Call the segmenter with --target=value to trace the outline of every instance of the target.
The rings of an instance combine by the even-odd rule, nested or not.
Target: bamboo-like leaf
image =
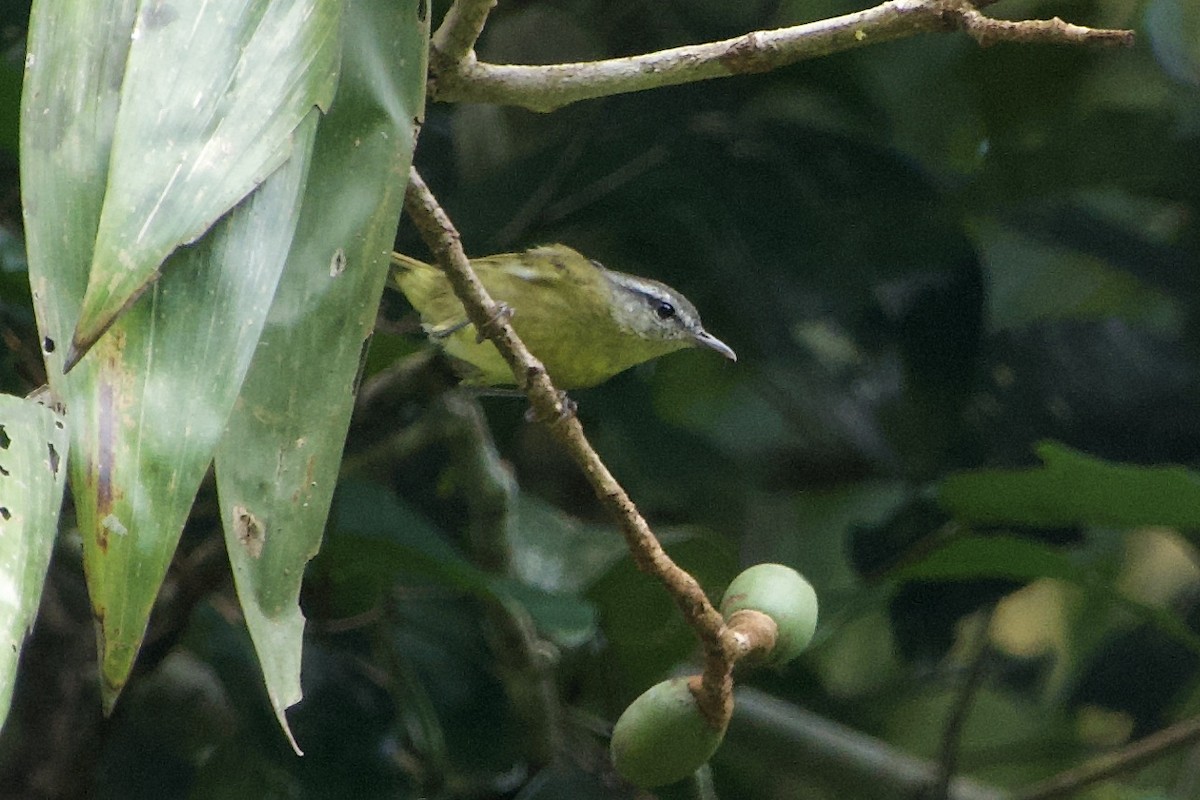
[[[95,351],[67,376],[61,375],[61,343],[76,325],[105,190],[123,179],[104,175],[117,124],[117,93],[129,87],[118,79],[135,17],[130,5],[117,14],[104,3],[40,3],[34,7],[22,118],[22,176],[31,280],[53,388],[66,404],[72,439],[70,470],[101,654],[102,691],[109,708],[129,675],[153,603],[200,481],[212,457],[258,339],[293,234],[318,115],[311,102],[298,128],[279,133],[275,146],[292,156],[195,246],[177,251],[166,261],[163,277],[114,324]],[[280,65],[304,59],[296,43],[275,40]],[[333,30],[305,40],[318,43],[336,35],[338,19],[316,14],[311,18]],[[112,158],[113,169],[139,169],[138,165]],[[267,113],[270,98],[262,97],[262,112]]]
[[[384,3],[351,3],[346,10],[343,72],[335,102],[320,127],[301,222],[266,330],[216,459],[217,480],[229,552],[239,596],[280,724],[288,732],[285,709],[300,699],[300,662],[303,625],[297,598],[305,565],[318,549],[340,463],[360,360],[373,326],[406,184],[416,129],[423,110],[428,29],[426,0],[402,0]]]
[[[31,10],[21,114],[20,147],[21,188],[30,282],[52,393],[70,406],[74,397],[86,398],[92,376],[83,370],[63,376],[61,366],[66,341],[76,324],[84,293],[103,198],[122,76],[137,5],[136,0],[109,3],[36,1]],[[73,442],[83,433],[84,425],[77,417],[70,422]],[[73,453],[68,463],[73,466],[79,455]]]
[[[63,354],[80,313],[100,214],[119,99],[117,88],[121,82],[138,0],[107,2],[36,0],[31,10],[21,114],[20,159],[22,201],[31,288],[51,384],[57,396],[65,399],[70,393],[62,374]]]
[[[6,718],[10,704],[20,649],[36,615],[55,537],[65,483],[68,437],[62,418],[51,409],[37,403],[8,395],[0,395],[0,725]]]
[[[176,546],[196,492],[216,448],[263,327],[295,225],[307,162],[299,148],[290,160],[195,246],[169,257],[170,271],[112,327],[82,366],[93,381],[87,396],[72,398],[71,414],[86,413],[90,434],[75,440],[80,458],[72,462],[72,478],[93,607],[98,620],[104,697],[110,707],[124,684],[142,639],[149,613]],[[311,121],[297,132],[298,143],[310,138],[305,129],[315,130],[316,110]]]
[[[211,0],[201,3],[143,2],[129,35],[132,42],[121,88],[108,181],[83,308],[67,359],[68,368],[157,277],[167,256],[180,246],[194,242],[219,218],[254,189],[291,154],[291,134],[314,106],[327,107],[337,81],[339,0]]]

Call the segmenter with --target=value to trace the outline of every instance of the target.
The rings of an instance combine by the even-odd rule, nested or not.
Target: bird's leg
[[[560,413],[553,419],[539,419],[534,407],[530,406],[524,414],[526,422],[546,421],[549,425],[561,422],[575,415],[578,407],[576,402],[568,396],[565,390],[559,390],[558,393],[559,404],[561,409]]]
[[[567,394],[565,390],[558,390],[559,402],[562,410],[557,421],[562,421],[570,417],[575,416],[578,409],[577,403],[571,398]]]
[[[471,394],[477,397],[518,398],[525,398],[526,394],[520,390],[515,388],[510,388],[486,386],[464,386],[464,388],[470,390]]]
[[[486,324],[486,326],[493,326],[509,322],[513,316],[514,312],[511,306],[503,302],[496,302],[494,312]],[[478,330],[476,337],[476,343],[482,343],[486,337],[482,330]]]
[[[427,325],[423,326],[427,336],[436,339],[444,339],[471,325],[470,320],[464,319],[459,322],[447,327],[439,327]],[[485,325],[489,326],[508,322],[514,314],[513,309],[507,304],[503,302],[496,302],[493,314]],[[476,338],[476,343],[482,343],[486,337],[482,331],[477,331]]]
[[[470,321],[465,319],[460,322],[448,327],[439,327],[427,325],[422,326],[427,336],[433,339],[444,339],[449,337],[470,325]]]
[[[563,421],[576,414],[578,405],[564,390],[558,390],[558,397],[561,411],[551,419],[543,419],[539,417],[531,404],[524,412],[524,420],[529,423],[544,421],[552,424]],[[473,386],[463,385],[461,389],[468,390],[474,397],[527,398],[526,393],[518,389],[512,388],[488,386]]]

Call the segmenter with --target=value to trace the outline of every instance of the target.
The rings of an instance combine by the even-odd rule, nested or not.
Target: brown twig
[[[584,472],[599,499],[617,521],[638,568],[660,579],[701,641],[705,656],[705,665],[697,700],[701,711],[713,727],[724,728],[732,711],[732,668],[744,647],[728,628],[695,579],[671,560],[626,492],[615,479],[589,443],[577,418],[569,412],[570,402],[553,385],[542,364],[524,346],[475,275],[463,251],[458,232],[415,169],[411,172],[404,208],[442,268],[472,323],[493,343],[512,369],[518,387],[527,394],[536,417],[547,421],[553,433]]]
[[[971,3],[967,0],[889,0],[871,9],[795,26],[751,32],[734,38],[626,57],[587,62],[546,65],[504,65],[477,62],[472,51],[457,60],[431,59],[430,98],[441,101],[486,102],[520,106],[537,111],[548,111],[581,100],[741,74],[769,71],[804,60],[924,32],[964,30],[983,46],[998,42],[1132,45],[1133,31],[1096,29],[1066,23],[1059,19],[1014,21],[991,19],[977,10],[992,1]]]
[[[452,67],[472,55],[475,44],[484,26],[492,8],[496,5],[496,0],[456,0],[445,15],[441,24],[431,38],[430,47],[430,64],[444,67]]]
[[[963,730],[983,679],[989,655],[989,630],[994,608],[993,606],[978,620],[971,644],[971,652],[964,680],[957,693],[943,732],[937,763],[937,776],[926,796],[933,800],[946,800],[950,795],[950,786],[957,770],[958,758]]]
[[[982,48],[1001,42],[1008,42],[1029,44],[1042,43],[1111,45],[1118,46],[1132,46],[1134,39],[1134,31],[1114,29],[1095,29],[1066,22],[1057,17],[1046,20],[1025,20],[1017,21],[996,19],[988,17],[969,5],[963,6],[948,13],[948,17],[957,21],[958,26],[972,37]]]
[[[1066,770],[1014,793],[1011,800],[1047,800],[1071,795],[1087,786],[1117,775],[1134,770],[1164,755],[1171,750],[1200,740],[1200,715],[1185,720],[1134,742],[1118,750],[1097,757],[1076,767]]]

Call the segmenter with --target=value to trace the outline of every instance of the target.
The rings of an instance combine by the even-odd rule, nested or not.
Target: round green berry
[[[731,582],[722,599],[720,610],[727,621],[736,611],[753,610],[764,613],[774,621],[778,629],[776,643],[768,658],[771,663],[779,665],[787,663],[797,656],[808,646],[815,632],[818,613],[817,595],[810,583],[794,569],[780,564],[759,564],[746,569]]]
[[[632,783],[644,789],[672,783],[688,777],[711,757],[723,739],[724,729],[713,729],[703,716],[689,687],[689,678],[675,678],[656,684],[634,700],[617,721],[611,739],[611,757],[616,770]]]

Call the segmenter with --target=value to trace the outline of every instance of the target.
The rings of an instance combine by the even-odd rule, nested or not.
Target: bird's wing
[[[576,296],[572,287],[600,289],[603,285],[602,273],[598,268],[577,253],[558,246],[546,246],[532,249],[524,253],[490,256],[472,261],[472,265],[493,298],[519,308],[525,298],[534,298],[540,303]]]

